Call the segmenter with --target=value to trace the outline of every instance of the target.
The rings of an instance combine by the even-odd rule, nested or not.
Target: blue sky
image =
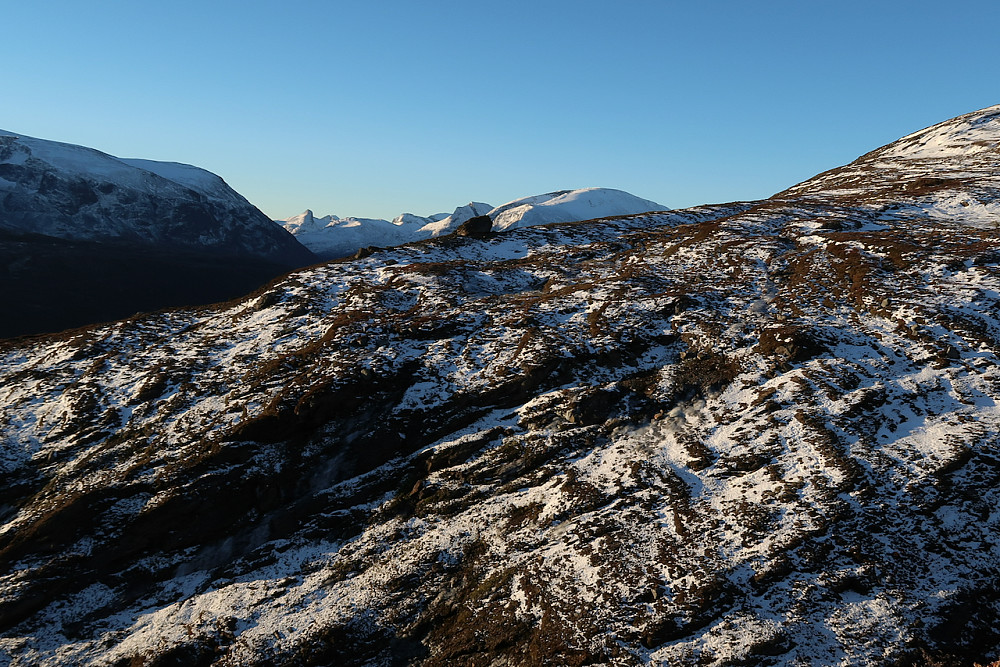
[[[316,213],[390,218],[404,211],[427,216],[475,200],[495,204],[556,189],[599,186],[619,188],[672,207],[764,197],[922,127],[999,102],[995,64],[1000,61],[1000,3],[992,2],[853,1],[525,2],[345,2],[178,0],[167,2],[41,1],[5,5],[0,129],[90,146],[115,155],[191,163],[216,172],[271,217],[285,218],[311,207]]]

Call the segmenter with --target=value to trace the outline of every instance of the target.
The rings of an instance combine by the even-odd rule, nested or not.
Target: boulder
[[[465,236],[482,239],[490,237],[493,223],[491,218],[487,215],[482,215],[471,218],[459,225],[454,233],[458,236]]]

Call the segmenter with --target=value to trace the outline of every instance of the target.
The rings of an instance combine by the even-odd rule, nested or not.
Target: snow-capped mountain
[[[116,158],[91,148],[42,140],[0,131],[0,289],[6,297],[0,307],[0,337],[51,331],[124,317],[139,311],[224,300],[248,293],[278,275],[318,260],[308,250],[214,174],[191,165]]]
[[[950,219],[953,214],[970,221],[988,222],[997,215],[996,189],[1000,180],[1000,174],[992,171],[1000,151],[1000,105],[956,118],[912,134],[860,157],[848,165],[830,170],[780,193],[774,197],[815,197],[850,204],[859,199],[870,206],[879,205],[885,209],[903,213],[917,207],[930,214],[943,208],[944,217]]]
[[[292,237],[228,186],[216,175],[191,165],[116,158],[93,149],[0,131],[0,230],[78,241],[108,241],[202,250],[233,256],[250,256],[300,265],[311,258]]]
[[[368,246],[389,247],[434,237],[454,231],[461,223],[473,217],[489,212],[493,208],[486,204],[473,202],[467,205],[459,207],[451,214],[438,214],[426,217],[405,213],[390,221],[378,219],[349,217],[345,218],[329,215],[317,218],[312,211],[308,210],[281,223],[297,240],[321,258],[328,259],[347,257]]]
[[[316,218],[310,209],[281,223],[300,243],[308,248],[319,257],[325,259],[333,259],[349,256],[362,247],[375,245],[382,246],[398,245],[410,241],[415,228],[413,224],[397,224],[381,219],[359,218],[340,218],[332,214]]]
[[[495,208],[480,202],[473,202],[455,209],[453,213],[422,217],[407,213],[397,217],[391,223],[382,219],[342,218],[332,215],[315,218],[310,210],[280,223],[303,244],[315,253],[325,258],[346,257],[367,246],[384,247],[433,238],[454,232],[461,224],[474,217],[488,215],[494,220],[494,231],[500,231],[518,227],[586,220],[623,215],[670,210],[660,204],[636,197],[624,191],[605,188],[589,188],[562,191],[522,198]]]
[[[436,237],[454,232],[461,224],[475,217],[489,215],[493,207],[488,204],[480,202],[471,202],[466,205],[458,207],[450,215],[436,214],[424,219],[422,224],[416,229],[413,240],[420,240]]]
[[[536,225],[578,221],[615,216],[670,210],[666,207],[653,201],[639,198],[621,190],[602,188],[588,188],[586,189],[561,191],[519,199],[493,209],[489,214],[494,222],[494,230],[503,230]]]
[[[918,157],[898,143],[767,199],[562,225],[523,227],[482,239],[452,236],[298,271],[251,296],[210,308],[150,315],[66,335],[0,346],[0,656],[13,665],[707,665],[969,665],[1000,659],[1000,242],[991,205],[1000,199],[1000,153],[963,147],[998,145],[1000,106],[941,123],[925,136],[965,136]],[[959,216],[945,213],[954,199],[968,202]]]

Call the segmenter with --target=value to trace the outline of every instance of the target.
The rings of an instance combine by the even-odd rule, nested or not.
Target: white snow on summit
[[[335,215],[316,217],[310,209],[285,221],[277,221],[301,243],[320,257],[329,258],[337,258],[351,255],[359,249],[368,246],[395,246],[411,241],[419,223],[409,222],[398,224],[381,219],[357,218],[353,217],[341,218]]]
[[[180,163],[118,158],[93,148],[35,138],[0,129],[0,228],[15,233],[29,233],[76,241],[108,241],[188,248],[225,254],[266,257],[300,266],[316,259],[218,176],[198,167]]]
[[[133,187],[140,187],[144,184],[143,173],[124,161],[95,149],[66,143],[39,139],[0,129],[0,139],[8,140],[9,153],[4,156],[3,163],[18,165],[24,164],[31,158],[44,163],[57,172],[71,174],[85,173],[91,176],[105,178],[110,181]]]
[[[493,230],[500,230],[544,224],[579,221],[621,215],[626,215],[669,210],[667,207],[652,201],[639,198],[624,191],[606,188],[589,188],[580,190],[562,191],[522,198],[493,209],[489,214],[494,223]]]
[[[1000,131],[1000,104],[929,127],[902,138],[877,152],[880,158],[897,158],[916,159],[939,158],[1000,150],[1000,143],[996,140]]]
[[[467,205],[456,208],[452,214],[440,213],[425,217],[405,212],[392,220],[351,217],[343,218],[333,215],[318,217],[310,210],[278,223],[295,236],[297,240],[318,255],[327,258],[336,258],[350,256],[361,248],[369,246],[388,247],[439,236],[453,231],[463,222],[473,217],[489,213],[492,208],[488,203],[472,202]]]
[[[220,176],[199,167],[182,163],[130,158],[120,158],[121,162],[155,174],[191,189],[212,198],[223,199],[234,199],[234,195],[238,196],[238,201],[245,199],[233,191]]]
[[[488,204],[480,202],[471,202],[467,205],[459,207],[450,215],[444,217],[430,216],[425,224],[418,229],[419,234],[428,237],[435,237],[452,232],[460,225],[471,218],[489,214],[493,208]]]
[[[141,190],[153,187],[161,190],[164,185],[159,179],[170,181],[170,186],[180,186],[194,191],[207,197],[247,206],[246,199],[234,191],[218,175],[196,166],[174,162],[164,162],[145,159],[119,158],[89,147],[34,138],[9,131],[0,130],[0,138],[8,137],[15,139],[9,154],[2,161],[9,164],[25,164],[30,158],[47,164],[49,169],[71,176],[81,175],[91,178],[101,178],[116,184]]]
[[[391,222],[382,219],[342,218],[332,215],[316,218],[310,210],[284,221],[278,221],[304,245],[318,255],[329,258],[349,256],[360,248],[368,246],[387,247],[448,234],[472,217],[488,215],[493,219],[493,230],[498,231],[520,227],[566,222],[574,222],[598,218],[670,210],[661,204],[637,197],[621,190],[602,188],[587,188],[561,191],[521,198],[494,208],[482,202],[474,202],[458,207],[451,215],[439,214],[423,217],[408,213],[401,214]]]

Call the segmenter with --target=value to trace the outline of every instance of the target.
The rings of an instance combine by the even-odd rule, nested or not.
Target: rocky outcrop
[[[480,239],[487,238],[491,232],[492,226],[492,219],[487,215],[470,218],[458,226],[454,233],[458,236],[463,236]]]

